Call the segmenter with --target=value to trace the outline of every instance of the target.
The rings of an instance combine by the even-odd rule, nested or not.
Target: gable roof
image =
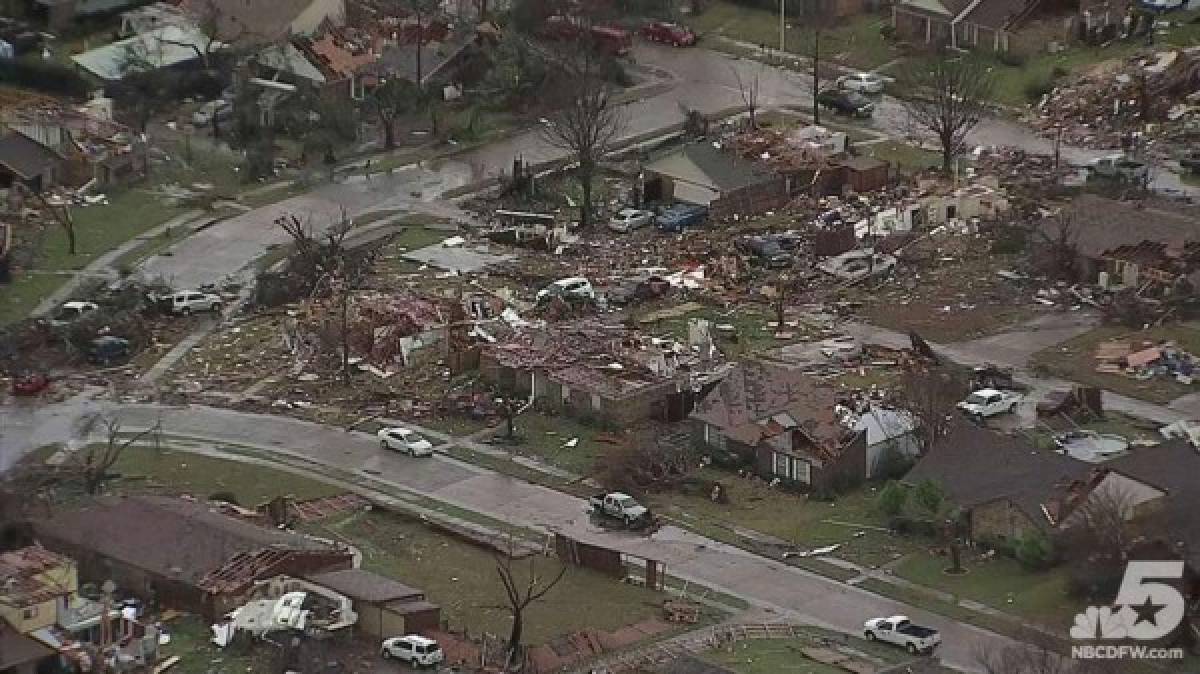
[[[999,500],[1007,500],[1020,510],[1035,524],[1044,527],[1061,521],[1071,485],[1089,476],[1095,466],[1054,452],[1035,449],[1029,441],[1020,436],[1008,435],[979,427],[965,420],[956,420],[949,433],[932,446],[905,478],[905,482],[914,484],[930,479],[942,485],[951,501],[963,507],[972,507]]]
[[[962,11],[962,19],[968,23],[994,29],[1005,29],[1017,19],[1026,8],[1028,4],[1023,0],[980,0],[973,7],[969,6]]]
[[[210,41],[199,29],[187,26],[166,25],[160,28],[90,50],[70,57],[76,64],[96,77],[109,82],[121,80],[133,67],[155,69],[166,68],[198,59]],[[225,46],[217,40],[208,51],[216,51]],[[141,63],[131,64],[130,54],[134,54]]]
[[[244,43],[270,43],[289,34],[295,25],[297,31],[312,31],[324,20],[339,20],[344,12],[344,4],[339,0],[182,0],[180,7],[199,21],[205,21],[215,17],[217,24],[216,34],[219,39]]]
[[[1179,213],[1150,207],[1140,207],[1130,203],[1104,198],[1096,195],[1086,194],[1074,199],[1065,210],[1073,217],[1072,224],[1076,229],[1076,245],[1080,253],[1093,258],[1102,256],[1105,252],[1124,246],[1134,246],[1146,241],[1164,243],[1173,248],[1182,248],[1187,242],[1200,242],[1200,215]],[[1052,237],[1060,230],[1052,217],[1043,221],[1043,229]]]
[[[33,522],[35,533],[51,548],[63,545],[92,551],[101,555],[156,574],[195,584],[208,573],[219,569],[236,555],[266,548],[301,550],[329,549],[327,545],[297,534],[264,527],[223,514],[206,503],[162,496],[102,497],[84,508],[67,511]]]
[[[1200,471],[1200,452],[1185,439],[1173,439],[1155,446],[1143,447],[1107,462],[1104,467],[1163,490],[1167,493],[1160,516],[1164,518],[1167,530],[1177,541],[1185,543],[1190,562],[1195,566],[1200,566]]]
[[[744,361],[735,366],[697,405],[690,417],[717,428],[728,438],[750,446],[757,445],[762,439],[784,432],[792,421],[818,444],[828,448],[840,445],[846,430],[839,421],[834,410],[837,400],[835,392],[802,373],[800,369],[779,364],[760,361]]]
[[[72,560],[52,552],[38,545],[33,545],[0,554],[0,604],[22,607],[37,604],[70,593],[70,589],[51,582],[45,582],[37,577],[49,571],[72,565]]]
[[[41,175],[49,168],[62,161],[63,157],[49,148],[16,131],[9,131],[0,136],[0,164],[22,180],[30,180]]]
[[[774,174],[761,168],[752,162],[741,159],[733,153],[723,151],[706,140],[686,145],[678,150],[647,165],[648,170],[691,182],[696,182],[724,193],[775,179]]]
[[[400,600],[424,600],[424,593],[420,590],[407,586],[393,579],[362,569],[349,569],[308,575],[307,579],[354,600],[378,603]]]

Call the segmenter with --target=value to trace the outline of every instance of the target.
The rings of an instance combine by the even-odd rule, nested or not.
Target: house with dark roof
[[[65,158],[54,150],[16,131],[8,130],[0,134],[0,189],[10,188],[14,183],[20,183],[36,191],[53,186],[57,183],[57,172]]]
[[[437,630],[440,624],[440,607],[428,601],[422,591],[405,585],[393,579],[362,569],[347,569],[308,575],[308,580],[350,599],[358,616],[356,628],[360,635],[375,638],[384,638],[397,635],[419,633]]]
[[[38,641],[21,633],[0,620],[0,672],[7,674],[32,674],[57,667],[55,651]],[[56,668],[48,671],[57,671]]]
[[[215,506],[193,500],[156,496],[103,497],[77,510],[59,512],[33,522],[34,534],[47,548],[70,556],[78,562],[81,580],[99,582],[111,579],[124,590],[175,608],[200,612],[210,618],[238,605],[256,581],[279,575],[300,576],[307,573],[348,568],[353,564],[349,550],[313,538],[264,526],[226,514]]]
[[[959,49],[980,49],[996,51],[1008,51],[1013,25],[1038,4],[1038,0],[900,0],[892,5],[893,23],[899,36],[910,42]]]
[[[696,406],[690,417],[694,441],[721,461],[748,463],[761,477],[802,489],[834,490],[842,485],[863,479],[867,471],[866,432],[845,425],[836,412],[838,401],[836,392],[802,373],[800,369],[761,361],[745,361],[733,368]]]
[[[1076,270],[1080,280],[1108,287],[1140,288],[1148,284],[1163,291],[1185,277],[1194,287],[1200,287],[1200,213],[1184,213],[1143,204],[1120,201],[1084,193],[1065,208],[1069,230],[1064,230],[1063,221],[1056,218],[1044,218],[1041,225],[1044,237],[1052,241],[1067,239],[1077,252]]]
[[[752,161],[738,157],[734,152],[727,152],[707,140],[686,145],[645,165],[645,189],[647,201],[681,201],[708,207],[711,216],[719,218],[732,213],[747,215],[781,207],[789,199],[789,187],[785,178]]]

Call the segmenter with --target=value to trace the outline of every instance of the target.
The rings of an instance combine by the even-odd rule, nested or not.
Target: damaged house
[[[837,415],[837,393],[804,374],[797,368],[759,361],[748,361],[739,364],[700,401],[691,415],[694,438],[699,445],[722,456],[726,460],[751,464],[760,476],[803,489],[833,491],[862,480],[867,473],[867,432],[845,425]]]
[[[1040,3],[1035,0],[901,0],[892,6],[893,22],[897,35],[910,42],[954,49],[977,49],[1000,52],[1008,51],[1014,25]]]
[[[736,214],[754,214],[781,207],[789,201],[789,187],[785,178],[720,148],[719,144],[703,141],[689,144],[651,162],[645,166],[645,201],[650,202],[675,200],[708,207],[711,218],[721,218]]]
[[[167,606],[198,612],[210,618],[237,606],[256,581],[282,574],[297,575],[351,567],[352,555],[348,550],[313,538],[260,525],[222,512],[216,505],[185,499],[156,496],[104,497],[85,508],[57,513],[33,522],[36,537],[49,549],[69,555],[78,561],[80,578],[97,583],[110,579],[129,592]]]
[[[480,370],[485,380],[522,396],[561,408],[564,412],[597,419],[616,425],[625,425],[648,419],[675,421],[685,418],[691,410],[697,393],[711,382],[718,364],[702,359],[685,346],[675,341],[649,337],[622,327],[589,322],[575,325],[559,325],[519,331],[502,341],[483,345],[480,356]]]

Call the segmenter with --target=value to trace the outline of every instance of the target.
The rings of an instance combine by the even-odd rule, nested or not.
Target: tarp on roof
[[[120,81],[130,70],[145,69],[156,69],[173,66],[199,58],[208,45],[208,38],[198,29],[168,25],[156,30],[113,43],[73,56],[72,60],[80,67],[98,78],[108,81]],[[225,46],[216,41],[209,52]]]

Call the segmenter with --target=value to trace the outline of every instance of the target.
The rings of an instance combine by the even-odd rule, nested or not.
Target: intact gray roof
[[[357,601],[379,603],[397,600],[406,600],[417,601],[425,598],[422,591],[403,584],[393,579],[362,569],[343,570],[307,575],[310,581]]]
[[[103,497],[80,509],[59,512],[33,523],[36,535],[52,550],[63,544],[92,551],[101,555],[159,575],[194,583],[238,554],[268,548],[303,550],[327,549],[327,545],[297,534],[265,527],[223,514],[206,503],[163,496],[129,496],[125,497]]]
[[[729,152],[725,152],[706,142],[689,144],[683,148],[684,154],[706,174],[713,179],[714,183],[722,192],[734,190],[764,182],[773,179],[774,175],[750,162],[742,159]]]
[[[23,180],[29,180],[38,176],[63,159],[52,150],[18,132],[10,131],[0,136],[0,165],[6,168]]]
[[[1070,214],[1076,234],[1076,244],[1081,254],[1090,257],[1100,257],[1106,252],[1122,246],[1131,246],[1147,241],[1162,243],[1174,248],[1181,248],[1187,242],[1200,242],[1200,213],[1185,214],[1149,207],[1140,207],[1132,203],[1087,194],[1077,197],[1065,210]],[[1059,230],[1055,218],[1048,218],[1042,223],[1043,230],[1053,239]]]
[[[1186,548],[1193,564],[1200,563],[1200,484],[1196,481],[1200,473],[1200,452],[1185,439],[1174,439],[1156,446],[1139,448],[1104,464],[1104,467],[1163,490],[1167,492],[1163,508],[1157,516],[1165,520],[1166,529],[1171,537],[1186,544]]]

